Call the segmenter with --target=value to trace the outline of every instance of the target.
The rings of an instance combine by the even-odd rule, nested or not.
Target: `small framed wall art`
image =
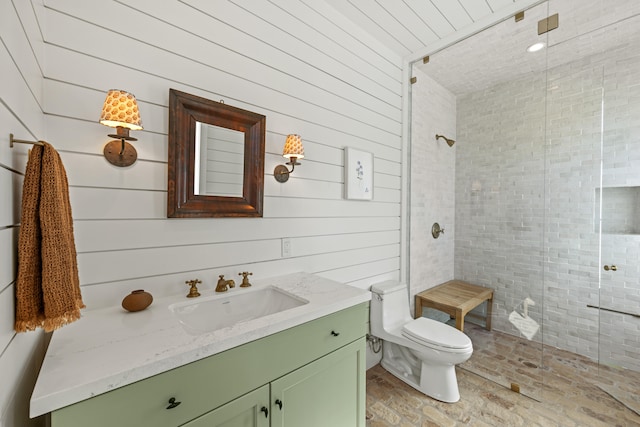
[[[373,200],[373,154],[368,152],[363,151],[347,147],[345,150],[345,195],[346,199],[363,200]]]

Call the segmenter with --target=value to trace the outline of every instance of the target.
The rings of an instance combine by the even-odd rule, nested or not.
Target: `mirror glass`
[[[244,133],[237,131],[196,121],[195,151],[194,194],[199,195],[242,197],[243,191],[244,165]]]
[[[266,116],[201,97],[170,89],[169,104],[169,131],[167,216],[184,218],[209,217],[261,217],[263,205],[265,133]]]

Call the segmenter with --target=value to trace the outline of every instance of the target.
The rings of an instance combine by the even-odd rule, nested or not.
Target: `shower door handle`
[[[610,271],[610,270],[615,272],[616,270],[617,272],[617,266],[615,265],[610,265],[612,266],[606,265],[604,267],[605,272],[606,271]]]

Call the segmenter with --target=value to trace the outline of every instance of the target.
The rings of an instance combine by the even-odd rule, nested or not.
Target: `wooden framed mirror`
[[[266,116],[175,90],[170,88],[169,105],[168,167],[168,183],[167,216],[178,218],[233,217],[262,217],[263,205],[265,137]]]

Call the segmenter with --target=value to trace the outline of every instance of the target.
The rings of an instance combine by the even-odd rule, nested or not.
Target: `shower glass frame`
[[[538,400],[544,400],[543,392],[545,363],[552,365],[555,351],[569,351],[584,356],[584,367],[594,371],[604,388],[613,369],[629,375],[640,373],[640,345],[632,346],[639,341],[640,247],[640,174],[633,167],[633,160],[639,160],[640,110],[640,87],[632,77],[640,74],[640,29],[640,13],[620,22],[610,22],[600,28],[593,22],[584,23],[580,34],[563,34],[562,17],[560,27],[539,37],[548,48],[535,54],[539,59],[537,70],[519,76],[518,85],[464,95],[457,102],[455,132],[441,128],[444,123],[415,123],[425,109],[415,105],[422,82],[431,83],[418,70],[435,69],[446,51],[468,41],[466,39],[432,54],[428,65],[413,64],[418,81],[411,89],[410,159],[420,159],[421,171],[431,156],[439,164],[446,156],[455,155],[455,225],[441,221],[442,213],[422,209],[421,191],[430,194],[423,182],[415,185],[417,171],[409,165],[409,272],[412,294],[453,278],[495,288],[493,316],[494,333],[505,333],[514,338],[511,347],[492,342],[490,334],[480,329],[472,337],[475,351],[495,360],[495,364],[478,366],[468,362],[460,366]],[[440,259],[432,278],[414,265],[427,264],[416,256],[437,257],[441,252],[418,225],[440,222],[455,240],[453,271],[449,272]],[[549,0],[526,10],[526,17],[547,16],[557,12],[572,19],[567,1]],[[529,316],[540,328],[521,332],[513,320],[514,313]],[[605,31],[618,31],[622,46],[612,48],[604,44]],[[516,93],[500,107],[492,106],[490,96],[500,96],[499,91]],[[439,133],[457,141],[450,149],[432,137]],[[601,9],[604,17],[610,4],[598,0],[590,5]],[[510,363],[513,369],[505,376],[496,365]],[[476,78],[484,64],[469,69],[469,79]],[[577,51],[582,56],[567,64],[563,58]],[[525,121],[518,118],[517,109],[530,110]],[[523,23],[532,28],[536,20]],[[453,178],[445,174],[441,182]]]

